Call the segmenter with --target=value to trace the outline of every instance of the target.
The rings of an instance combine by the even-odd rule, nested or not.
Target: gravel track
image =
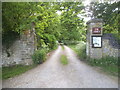
[[[2,83],[3,88],[118,88],[118,81],[117,77],[110,76],[100,72],[99,70],[87,65],[87,64],[84,63],[77,58],[75,53],[69,48],[67,46],[63,46],[65,47],[64,52],[61,47],[60,45],[57,50],[51,56],[46,62],[40,65],[33,69],[26,72],[21,75],[17,76],[16,77],[5,80],[3,80],[3,85]],[[63,54],[67,55],[68,61],[68,65],[62,65],[60,62],[60,58],[61,54]]]

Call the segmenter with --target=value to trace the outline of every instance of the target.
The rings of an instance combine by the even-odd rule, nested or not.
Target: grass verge
[[[93,59],[87,60],[90,65],[94,66],[101,67],[101,69],[109,74],[116,76],[118,76],[118,58],[107,56],[105,57],[104,57],[100,59]]]
[[[17,65],[9,67],[2,67],[2,79],[6,79],[11,78],[17,75],[19,75],[37,66],[38,65],[33,64],[35,65],[28,65],[30,66],[22,65]]]
[[[60,59],[62,64],[65,65],[69,64],[68,63],[67,57],[64,55],[62,55]]]
[[[64,46],[62,46],[62,50],[64,50]]]

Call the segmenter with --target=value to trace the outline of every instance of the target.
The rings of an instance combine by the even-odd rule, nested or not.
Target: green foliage
[[[100,65],[98,66],[103,65],[107,65],[105,66],[114,65],[118,65],[118,58],[107,56],[108,57],[104,57],[100,59],[91,59],[91,63],[94,65],[95,64],[96,65]]]
[[[80,54],[78,54],[81,58],[82,59],[86,59],[86,46],[84,46],[77,52]]]
[[[32,55],[32,59],[34,63],[35,64],[40,64],[44,62],[46,58],[47,53],[47,49],[42,49],[35,51],[36,52]]]
[[[46,44],[46,46],[47,44],[50,49],[54,49],[55,48],[57,44],[56,41],[57,41],[54,35],[46,34],[44,36],[44,40]]]
[[[64,50],[65,49],[63,45],[62,46],[62,50]]]
[[[35,27],[37,36],[38,44],[38,48],[45,47],[47,47],[51,49],[55,48],[57,46],[56,43],[56,39],[58,39],[59,35],[59,30],[58,26],[60,22],[58,15],[54,12],[56,12],[53,5],[52,7],[52,3],[46,2],[37,2],[39,3],[31,2],[5,2],[3,3],[2,4],[2,21],[3,37],[1,38],[5,39],[6,42],[9,42],[9,40],[8,40],[11,36],[12,35],[8,33],[11,32],[16,33],[22,33],[23,30],[33,29],[31,28],[33,27],[31,23],[33,22],[35,23]],[[11,41],[15,41],[12,39],[10,39]],[[8,39],[6,39],[7,37],[8,37]],[[15,36],[14,39],[16,38]],[[13,34],[12,36],[14,36]],[[6,34],[7,33],[9,34]]]
[[[83,11],[82,10],[84,9],[83,5],[79,2],[74,3],[72,2],[63,2],[65,3],[60,3],[60,7],[59,7],[62,12],[61,17],[61,32],[60,30],[61,35],[60,40],[67,44],[66,40],[67,41],[76,41],[83,40],[87,39],[82,35],[85,35],[86,34],[84,28],[84,23],[83,18],[78,17],[79,14],[83,14]],[[62,11],[61,9],[62,7]]]
[[[68,63],[68,61],[67,57],[68,56],[62,55],[60,59],[62,64],[65,65],[69,64]]]
[[[51,3],[45,2],[47,3],[42,3],[46,5],[42,6],[42,10],[43,8],[44,12],[39,12],[38,17],[37,15],[36,28],[35,26],[36,30],[37,37],[38,43],[38,48],[44,47],[48,47],[48,48],[52,49],[56,48],[57,44],[56,41],[57,43],[57,39],[59,39],[60,34],[59,32],[60,28],[59,26],[60,22],[59,17],[55,11],[54,6],[50,5],[53,3]]]
[[[69,45],[69,47],[73,49],[77,54],[78,56],[81,60],[85,60],[87,56],[86,55],[86,44],[83,42],[79,42],[79,44],[75,45]]]
[[[3,2],[2,5],[2,23],[3,33],[10,30],[17,32],[19,32],[24,29],[30,29],[28,28],[32,25],[30,25],[33,20],[31,20],[31,16],[33,16],[32,14],[34,13],[33,8],[33,4],[31,3],[27,3],[13,2]]]
[[[35,67],[37,65],[32,65],[28,66],[24,65],[26,66],[22,65],[14,65],[16,66],[8,67],[2,67],[2,79],[6,79],[11,78],[17,75],[19,75]]]
[[[63,40],[64,44],[67,45],[75,45],[79,43],[79,41],[75,41]]]
[[[85,41],[86,39],[85,34],[86,36],[85,29],[83,22],[84,24],[84,22],[82,18],[78,17],[79,14],[83,14],[83,9],[84,9],[83,5],[79,2],[61,2],[63,3],[57,2],[36,2],[38,3],[32,2],[3,2],[2,7],[2,18],[3,40],[4,38],[5,42],[9,42],[9,40],[8,40],[11,35],[9,32],[9,31],[15,33],[19,33],[19,34],[23,32],[23,30],[32,30],[33,26],[32,22],[33,23],[34,21],[35,34],[36,32],[37,38],[37,45],[38,49],[41,48],[48,48],[49,50],[52,49],[56,48],[58,44],[57,42],[62,42],[68,44],[70,44],[66,42],[71,41],[76,41],[74,42],[81,40]],[[59,10],[63,14],[59,15],[56,12]],[[15,39],[18,37],[12,37]],[[15,41],[12,39],[10,39],[11,41]],[[8,36],[8,39],[5,38],[7,38]],[[15,36],[14,34],[13,36]],[[6,34],[7,33],[9,34]]]
[[[108,3],[109,2],[100,3],[92,2],[90,8],[91,6],[90,11],[94,12],[93,13],[93,17],[98,18],[99,18],[103,19],[104,23],[103,29],[104,33],[112,33],[117,34],[118,33],[118,29],[120,26],[118,22],[119,22],[120,16],[119,14],[118,14],[120,10],[118,9],[120,6],[120,2]]]

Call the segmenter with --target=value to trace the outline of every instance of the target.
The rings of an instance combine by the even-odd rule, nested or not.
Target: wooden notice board
[[[92,34],[101,34],[101,28],[99,27],[93,27],[92,30]]]

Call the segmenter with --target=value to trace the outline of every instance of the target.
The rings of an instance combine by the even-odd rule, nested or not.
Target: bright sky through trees
[[[81,18],[84,18],[85,23],[91,19],[90,17],[87,17],[83,15],[79,14],[77,16]],[[86,6],[90,4],[91,0],[86,0],[81,3],[85,4],[83,5]],[[60,11],[55,12],[59,15],[61,15],[62,12]],[[86,13],[87,13],[87,12],[86,11]]]

